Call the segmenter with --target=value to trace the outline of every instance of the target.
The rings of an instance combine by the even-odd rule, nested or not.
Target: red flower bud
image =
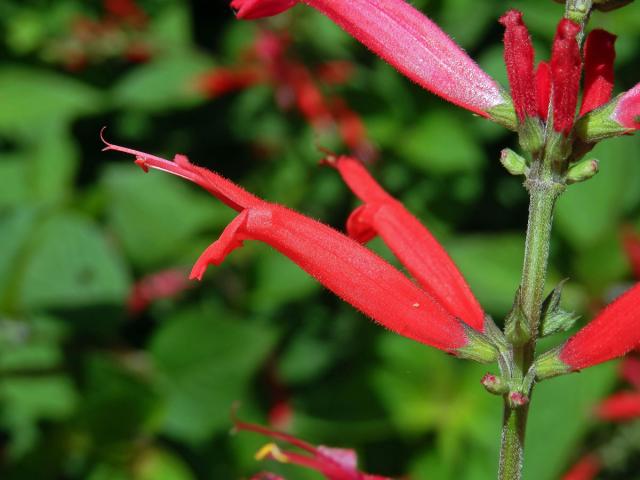
[[[552,48],[551,66],[553,113],[553,126],[555,131],[568,135],[573,125],[575,116],[579,90],[582,65],[580,49],[576,38],[581,29],[579,25],[567,19],[562,19],[558,25]]]
[[[585,63],[585,68],[584,91],[582,104],[579,115],[581,116],[588,112],[605,104],[611,99],[614,83],[614,76],[615,44],[616,36],[600,29],[596,29],[589,34],[586,40],[584,49]]]
[[[401,335],[456,355],[481,361],[494,361],[497,355],[495,348],[482,336],[451,315],[427,293],[422,290],[388,263],[358,243],[327,226],[284,207],[263,201],[215,173],[190,163],[186,157],[177,154],[173,162],[138,151],[105,142],[107,150],[116,150],[136,156],[136,163],[146,170],[152,168],[168,172],[194,182],[240,213],[225,229],[219,239],[206,249],[193,267],[190,277],[200,279],[210,264],[220,264],[231,251],[241,246],[244,240],[252,239],[265,242],[291,259],[330,290],[380,324]]]
[[[449,313],[461,319],[478,331],[483,331],[484,313],[465,280],[445,250],[433,236],[404,206],[385,191],[371,176],[364,166],[358,160],[343,156],[327,162],[338,170],[346,183],[364,204],[356,209],[347,220],[347,229],[349,236],[363,243],[367,242],[377,235],[381,237],[401,262],[418,281],[422,287],[447,309]]]
[[[545,122],[547,121],[551,97],[551,72],[549,64],[546,62],[539,62],[536,74],[536,90],[538,114]]]
[[[536,117],[538,112],[536,98],[536,84],[534,76],[534,50],[528,30],[522,19],[522,13],[516,10],[510,10],[499,19],[501,24],[505,26],[504,41],[504,56],[511,90],[511,94],[519,121],[523,122],[526,117]]]

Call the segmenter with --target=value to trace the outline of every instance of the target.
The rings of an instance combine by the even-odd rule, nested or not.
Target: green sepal
[[[569,184],[577,183],[585,181],[596,175],[599,171],[599,162],[594,159],[588,159],[575,164],[570,167],[566,175],[566,183]]]
[[[524,157],[521,156],[509,148],[506,148],[501,151],[500,162],[510,174],[515,175],[522,175],[527,173],[528,169],[527,163]]]
[[[515,297],[514,303],[512,308],[505,320],[505,334],[510,343],[515,346],[521,346],[527,343],[531,338],[531,323],[528,318],[522,307],[521,294],[521,289],[519,287]]]
[[[562,346],[559,346],[542,354],[537,358],[532,366],[532,368],[535,373],[535,378],[538,380],[542,380],[553,377],[569,373],[572,371],[570,367],[560,360],[559,356]]]
[[[518,132],[520,145],[524,151],[531,152],[536,152],[542,149],[545,141],[544,137],[543,126],[539,119],[531,117],[527,117],[524,122],[519,125]]]
[[[475,361],[482,363],[491,363],[496,361],[499,354],[498,350],[491,340],[485,335],[475,330],[460,320],[460,323],[465,331],[465,335],[467,339],[467,344],[460,348],[456,349],[452,352],[458,357]]]
[[[508,94],[504,93],[505,102],[493,107],[486,112],[490,119],[510,130],[516,131],[518,127],[518,121],[512,101]]]
[[[563,288],[568,279],[563,279],[546,298],[542,306],[540,330],[540,336],[543,337],[559,332],[563,332],[570,329],[580,317],[573,312],[567,312],[560,307],[561,297]]]
[[[611,118],[616,108],[622,94],[620,94],[612,100],[599,108],[595,109],[581,117],[577,122],[574,129],[578,136],[586,143],[595,143],[606,138],[618,136],[633,132],[634,130],[623,126]]]

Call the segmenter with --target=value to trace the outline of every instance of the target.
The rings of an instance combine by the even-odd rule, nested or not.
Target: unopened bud
[[[488,392],[497,395],[502,395],[508,392],[508,387],[501,377],[488,373],[481,379],[481,383]]]
[[[525,158],[519,155],[511,149],[506,148],[501,151],[500,163],[507,169],[507,171],[513,175],[521,175],[527,172],[527,166]]]
[[[508,396],[509,403],[512,408],[516,408],[521,407],[525,405],[529,402],[529,397],[521,392],[511,392]]]
[[[568,173],[567,171],[566,180],[567,184],[579,183],[587,180],[591,178],[597,174],[599,170],[599,164],[597,160],[593,159],[589,159],[580,162],[570,167]]]

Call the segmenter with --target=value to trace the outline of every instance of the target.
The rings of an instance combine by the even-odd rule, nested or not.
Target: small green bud
[[[490,373],[486,373],[481,380],[481,383],[488,392],[497,395],[503,395],[509,391],[509,387],[503,379],[499,376],[494,375]]]
[[[501,151],[500,163],[507,169],[507,171],[513,175],[522,175],[526,173],[528,168],[527,167],[526,160],[511,149],[506,148]]]
[[[593,159],[589,159],[580,162],[570,167],[568,173],[567,171],[566,180],[567,184],[579,183],[587,180],[591,178],[597,174],[599,170],[599,164],[597,160]]]
[[[523,393],[518,391],[510,392],[508,396],[508,401],[511,408],[518,408],[523,406],[529,403],[529,397]]]

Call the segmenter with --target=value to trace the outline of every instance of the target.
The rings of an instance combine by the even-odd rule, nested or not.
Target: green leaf
[[[116,233],[128,255],[136,265],[149,266],[172,257],[182,255],[196,235],[206,229],[221,229],[233,215],[232,210],[222,204],[217,199],[195,189],[181,180],[156,171],[146,175],[134,165],[110,165],[106,172],[103,181],[106,188],[108,201],[107,212],[109,223]]]
[[[137,68],[126,75],[116,84],[112,92],[112,102],[121,108],[149,111],[163,111],[167,109],[192,107],[204,101],[204,95],[198,91],[197,86],[198,77],[214,66],[211,60],[206,56],[193,53],[185,53],[181,55],[162,58]]]
[[[118,304],[123,303],[129,287],[128,277],[121,259],[113,250],[97,227],[86,218],[69,214],[61,214],[47,220],[37,231],[28,259],[25,263],[19,289],[20,304],[28,308],[77,307],[97,304]]]
[[[162,381],[159,386],[167,398],[167,408],[164,426],[165,433],[175,438],[192,443],[200,443],[213,433],[229,427],[231,406],[236,401],[241,401],[246,394],[249,383],[274,345],[276,334],[272,329],[254,322],[244,322],[230,318],[225,310],[209,309],[185,311],[165,321],[152,340],[149,348]]]
[[[99,92],[88,86],[71,78],[41,70],[7,66],[0,69],[0,130],[11,133],[16,132],[28,132],[36,128],[44,121],[54,120],[58,122],[64,123],[76,117],[97,111],[102,107],[102,98]]]

